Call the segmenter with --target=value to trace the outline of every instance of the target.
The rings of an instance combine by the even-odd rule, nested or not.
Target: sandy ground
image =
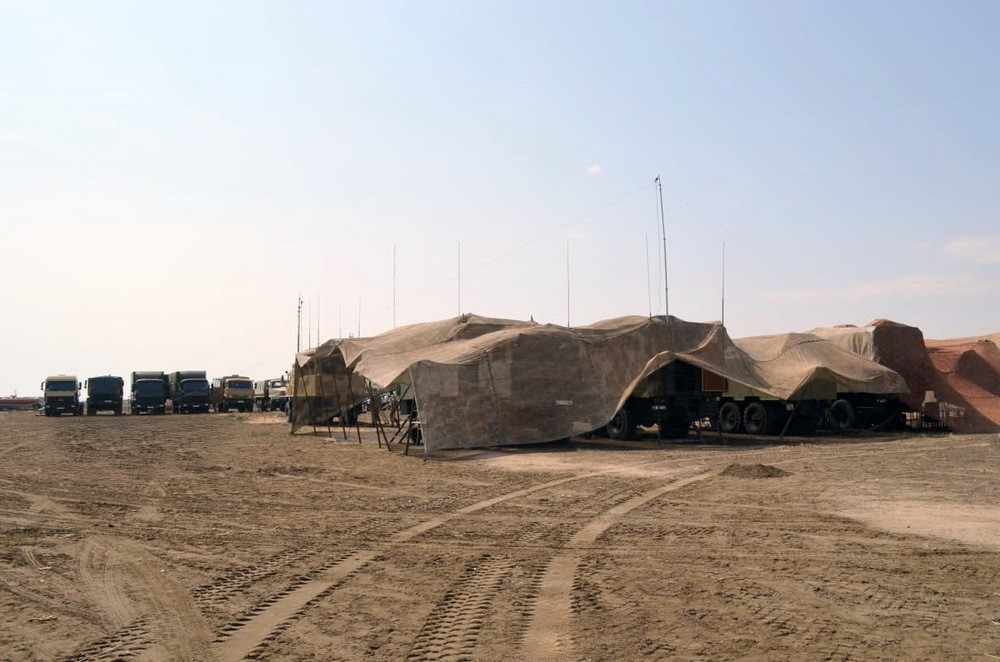
[[[998,659],[1000,652],[1000,443],[996,436],[902,436],[808,440],[771,445],[752,441],[611,444],[591,439],[537,449],[454,452],[426,460],[380,449],[371,430],[363,430],[364,444],[289,433],[284,423],[261,414],[47,419],[25,413],[0,414],[0,660],[454,659],[511,660],[736,659]]]

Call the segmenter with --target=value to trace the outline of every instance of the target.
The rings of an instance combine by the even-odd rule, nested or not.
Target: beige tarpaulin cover
[[[807,391],[812,380],[829,377],[854,389],[878,393],[899,390],[900,378],[889,370],[848,352],[840,351],[817,338],[796,337],[764,342],[758,359],[734,344],[720,323],[692,323],[674,318],[629,316],[573,328],[467,315],[457,318],[399,328],[373,338],[332,340],[297,356],[290,385],[295,402],[292,429],[352,405],[365,398],[364,379],[380,390],[407,384],[416,400],[427,450],[480,447],[547,442],[598,429],[608,423],[636,387],[650,374],[678,359],[774,397],[788,399]]]
[[[907,380],[908,392],[901,397],[913,410],[927,412],[946,421],[951,428],[960,432],[987,432],[1000,430],[1000,349],[997,345],[1000,334],[950,340],[925,340],[920,329],[887,320],[878,319],[863,327],[845,326],[815,329],[811,333],[825,337],[842,346],[896,370]]]
[[[899,374],[867,358],[859,361],[857,354],[814,334],[798,333],[783,334],[736,339],[735,344],[752,362],[753,369],[760,379],[769,385],[768,391],[777,395],[782,399],[833,399],[840,393],[898,394],[906,391],[906,383]]]

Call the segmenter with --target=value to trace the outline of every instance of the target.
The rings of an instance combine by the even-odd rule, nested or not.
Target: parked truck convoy
[[[169,392],[168,382],[165,373],[161,371],[133,371],[131,377],[130,410],[133,415],[145,412],[151,414],[164,414],[166,410],[166,403]]]
[[[210,393],[211,389],[205,371],[176,371],[169,374],[168,379],[172,413],[209,412],[211,397]]]
[[[282,377],[278,378],[272,378],[254,382],[254,402],[257,409],[261,411],[284,411],[288,398],[288,386],[286,378]]]
[[[212,380],[211,400],[216,412],[226,412],[231,409],[235,409],[240,412],[252,411],[254,403],[254,390],[252,381],[247,377],[236,375],[232,375]]]
[[[92,377],[86,380],[85,385],[87,389],[86,406],[86,412],[88,416],[93,416],[102,411],[110,411],[117,415],[121,415],[123,410],[124,382],[123,377],[107,375],[105,376]]]
[[[43,411],[45,416],[53,416],[65,414],[71,414],[78,417],[83,414],[84,406],[79,397],[80,385],[75,375],[54,375],[46,378],[41,387],[43,394]]]

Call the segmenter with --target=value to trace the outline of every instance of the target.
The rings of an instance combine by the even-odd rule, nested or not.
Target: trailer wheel
[[[724,433],[731,434],[739,431],[741,424],[741,414],[739,406],[734,402],[725,402],[719,409],[718,420],[719,429]]]
[[[847,432],[853,428],[855,418],[852,406],[850,402],[844,399],[839,399],[832,404],[830,408],[830,425],[832,430],[837,433],[843,433]]]
[[[607,437],[619,440],[626,440],[634,437],[636,429],[636,425],[626,407],[622,407],[606,426]]]
[[[743,419],[744,427],[747,433],[754,435],[762,435],[768,432],[770,422],[770,418],[766,408],[761,402],[750,402],[745,409]]]

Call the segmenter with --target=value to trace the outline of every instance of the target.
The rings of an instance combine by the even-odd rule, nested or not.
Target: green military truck
[[[168,395],[168,384],[166,376],[162,371],[133,371],[131,375],[130,409],[132,414],[136,415],[144,412],[150,414],[164,414],[166,410],[166,403]]]
[[[236,374],[212,380],[211,398],[212,404],[217,412],[226,412],[232,409],[242,412],[253,411],[254,399],[254,387],[250,378]]]
[[[173,413],[208,412],[210,404],[210,385],[207,379],[205,371],[176,371],[169,374],[168,378],[171,404]]]
[[[64,414],[71,414],[75,416],[81,416],[84,412],[84,405],[80,400],[79,393],[81,386],[75,375],[54,375],[48,377],[42,382],[41,387],[43,394],[43,411],[45,416],[56,416]]]
[[[104,376],[92,377],[86,380],[85,385],[87,389],[86,406],[86,412],[88,416],[94,416],[100,411],[110,411],[117,415],[121,415],[123,407],[123,391],[124,379],[119,376],[106,375]]]

